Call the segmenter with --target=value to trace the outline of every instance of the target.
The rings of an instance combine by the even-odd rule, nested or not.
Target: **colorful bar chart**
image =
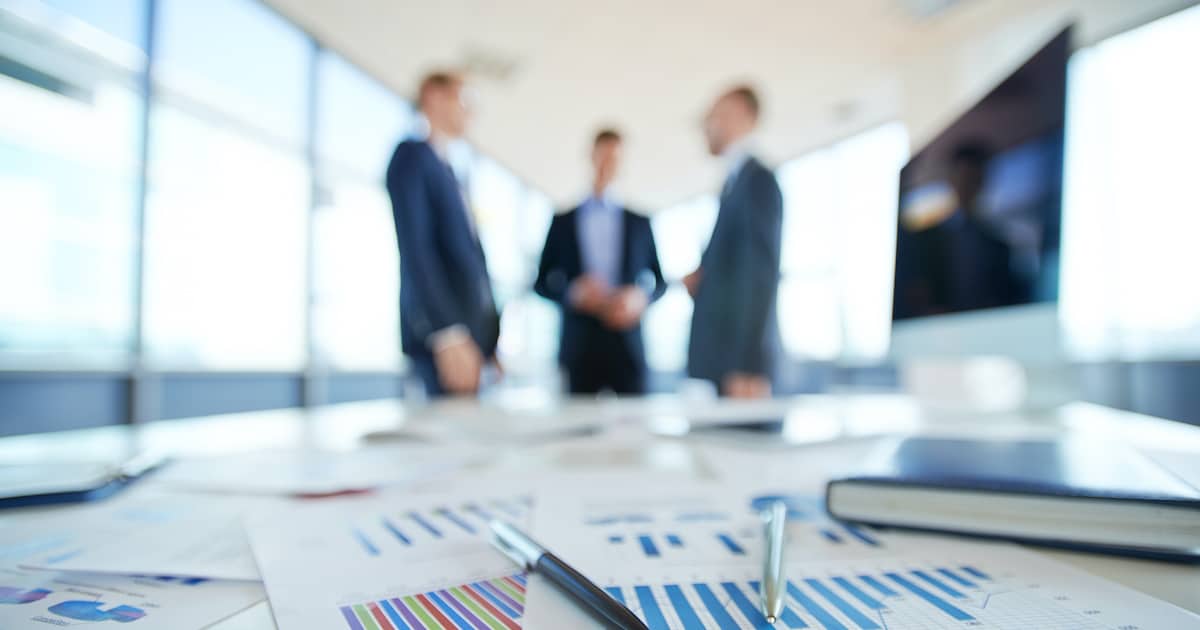
[[[520,620],[524,613],[526,578],[519,574],[415,594],[344,606],[340,610],[349,630],[520,630]]]
[[[721,580],[713,582],[649,584],[606,587],[606,591],[636,612],[652,630],[699,630],[709,628],[732,630],[744,628],[823,628],[831,630],[880,630],[907,627],[901,622],[906,619],[925,619],[930,628],[957,627],[961,624],[979,622],[978,610],[986,605],[987,595],[967,578],[975,576],[963,568],[933,567],[928,569],[884,570],[872,574],[797,576],[787,583],[784,611],[775,626],[768,624],[759,609],[759,582],[752,580]],[[959,579],[972,584],[966,587]]]

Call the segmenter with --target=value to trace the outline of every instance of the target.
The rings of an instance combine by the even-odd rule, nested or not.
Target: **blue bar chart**
[[[1049,630],[1104,628],[1083,612],[1061,607],[1054,598],[1026,587],[994,583],[986,572],[972,565],[947,564],[917,567],[877,567],[870,571],[836,571],[830,566],[809,575],[789,573],[783,612],[774,625],[768,624],[760,611],[760,583],[748,574],[705,581],[683,580],[651,584],[609,585],[606,590],[640,616],[651,630],[822,628],[832,630],[946,630],[977,627],[1038,628]]]
[[[487,530],[488,522],[497,517],[517,520],[525,518],[529,512],[529,506],[525,499],[519,497],[511,499],[497,499],[470,502],[459,505],[444,505],[380,515],[376,519],[353,523],[347,532],[361,553],[370,557],[386,557],[390,554],[402,553],[407,549],[419,549],[442,541],[451,542],[465,538],[481,539]]]

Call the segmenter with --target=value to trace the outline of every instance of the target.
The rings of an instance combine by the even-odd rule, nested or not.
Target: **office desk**
[[[911,398],[897,395],[844,395],[810,396],[751,403],[704,401],[686,402],[674,397],[557,402],[516,393],[481,404],[454,401],[411,408],[395,401],[344,404],[310,410],[279,410],[0,439],[0,461],[111,460],[147,449],[183,458],[286,448],[347,452],[369,442],[391,442],[411,439],[471,443],[482,433],[501,435],[508,427],[569,430],[552,443],[504,443],[488,436],[493,456],[484,466],[490,469],[554,473],[569,466],[614,470],[645,469],[670,471],[700,477],[754,475],[755,452],[764,449],[779,454],[783,446],[746,444],[730,445],[672,435],[683,430],[685,418],[787,418],[785,434],[807,461],[834,462],[860,457],[881,432],[1006,437],[1049,436],[1072,430],[1132,445],[1200,487],[1200,428],[1080,403],[1045,412],[983,415],[927,410]],[[1200,567],[1043,550],[1049,556],[1200,613]],[[217,626],[220,630],[261,630],[275,627],[265,601]],[[804,482],[816,487],[838,467],[833,464]],[[602,431],[592,436],[575,435],[570,428],[599,425]],[[712,461],[714,449],[741,453],[742,457]],[[624,446],[613,449],[613,436]]]

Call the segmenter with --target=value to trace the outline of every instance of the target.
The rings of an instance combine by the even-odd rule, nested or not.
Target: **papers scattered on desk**
[[[231,497],[170,495],[151,490],[119,498],[110,502],[46,513],[35,521],[41,533],[71,541],[66,546],[32,554],[20,561],[23,568],[130,575],[162,575],[216,579],[259,581],[259,576],[241,521],[249,512],[279,505],[277,501]]]
[[[248,527],[255,555],[269,594],[274,617],[281,630],[317,630],[377,628],[378,618],[465,619],[470,615],[490,619],[493,628],[513,628],[523,612],[523,580],[512,576],[516,567],[488,544],[487,522],[496,515],[517,523],[526,523],[530,513],[529,482],[471,477],[456,484],[420,493],[385,493],[370,497],[327,500],[250,520]],[[425,622],[424,627],[446,627]]]
[[[178,460],[153,476],[155,485],[191,490],[251,494],[294,495],[324,495],[377,488],[428,479],[460,468],[484,455],[483,450],[458,446],[450,448],[423,445],[369,447],[349,452],[301,450],[286,450],[257,452],[228,456]]]
[[[104,622],[127,623],[136,621],[136,628],[155,630],[171,630],[206,627],[263,600],[263,588],[256,582],[233,582],[196,578],[182,578],[151,573],[139,577],[22,569],[19,565],[48,558],[68,558],[117,534],[122,526],[137,527],[150,519],[170,519],[166,505],[157,509],[145,504],[122,501],[119,508],[104,516],[94,506],[61,508],[33,516],[0,519],[0,627],[7,629],[89,626]]]
[[[7,629],[58,627],[105,627],[104,622],[131,623],[140,630],[178,630],[186,628],[203,628],[235,614],[262,600],[262,587],[256,583],[189,580],[166,577],[133,577],[70,573],[49,573],[8,568],[0,568],[0,627]]]

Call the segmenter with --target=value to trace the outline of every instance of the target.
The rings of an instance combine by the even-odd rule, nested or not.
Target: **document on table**
[[[333,499],[252,519],[247,523],[251,543],[269,595],[274,618],[281,630],[373,629],[399,627],[445,627],[453,620],[485,622],[488,627],[516,630],[524,610],[524,579],[509,559],[490,547],[488,521],[497,516],[524,527],[530,514],[529,483],[475,478],[427,492],[385,493],[369,497]],[[476,628],[472,625],[448,625],[452,627]]]
[[[884,532],[830,521],[816,497],[793,496],[726,486],[647,481],[635,486],[610,484],[598,476],[582,494],[576,484],[546,484],[535,496],[534,538],[631,607],[654,630],[770,628],[758,609],[762,553],[762,523],[755,511],[780,498],[789,506],[787,610],[775,628],[946,629],[967,626],[1007,628],[1177,628],[1200,623],[1200,618],[1175,607],[1012,546],[963,542],[934,536]],[[525,630],[598,627],[555,589],[534,577],[527,586]]]
[[[53,533],[70,542],[63,547],[29,555],[20,561],[22,568],[33,569],[129,575],[157,575],[232,580],[259,581],[259,575],[242,524],[243,518],[254,511],[283,505],[280,500],[196,495],[169,495],[148,489],[100,504],[48,512],[34,518],[47,533]]]
[[[881,551],[901,549],[928,536],[901,535],[835,522],[826,515],[820,496],[783,494],[769,489],[753,490],[740,486],[691,482],[646,475],[639,484],[615,483],[605,475],[592,475],[590,482],[583,475],[567,483],[544,484],[535,497],[534,538],[551,550],[571,550],[567,561],[584,572],[601,570],[615,563],[632,567],[692,566],[709,564],[759,566],[762,560],[763,524],[760,513],[776,500],[783,500],[788,507],[788,553],[790,559],[818,559],[876,555]]]
[[[426,480],[458,469],[487,455],[482,449],[457,446],[450,448],[424,444],[416,445],[367,447],[348,452],[304,450],[282,450],[203,458],[183,459],[172,463],[151,477],[153,484],[191,490],[253,494],[298,495],[325,495]]]
[[[135,627],[145,630],[174,630],[206,627],[241,611],[262,600],[264,595],[261,585],[253,582],[238,582],[148,574],[140,577],[22,569],[19,565],[33,558],[70,555],[103,538],[102,527],[112,526],[113,522],[93,522],[88,516],[88,511],[64,508],[33,517],[0,516],[0,627],[14,630],[30,628],[89,626],[108,621],[119,623],[137,622]],[[151,517],[152,513],[131,511],[127,516],[134,520]]]
[[[665,567],[656,571],[641,569],[634,573],[614,563],[610,571],[589,576],[641,617],[651,630],[684,630],[762,628],[807,628],[879,630],[950,630],[968,627],[1008,629],[1070,630],[1109,629],[1166,630],[1200,627],[1200,617],[1177,607],[1014,546],[941,541],[925,550],[867,558],[788,563],[784,614],[774,626],[767,624],[758,607],[759,573],[755,568],[719,566]],[[522,627],[526,630],[602,628],[551,586],[531,579],[527,595],[528,610]]]

